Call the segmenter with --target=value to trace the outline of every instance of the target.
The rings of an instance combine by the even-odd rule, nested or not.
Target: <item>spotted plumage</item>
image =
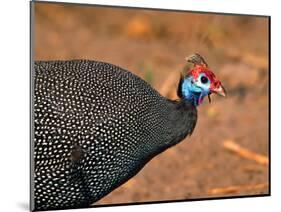
[[[194,105],[184,100],[172,101],[163,97],[147,83],[140,78],[130,72],[111,64],[86,60],[74,60],[72,61],[38,61],[34,63],[34,206],[36,210],[86,207],[95,202],[135,175],[153,157],[170,147],[178,143],[193,131],[197,118],[197,111]]]

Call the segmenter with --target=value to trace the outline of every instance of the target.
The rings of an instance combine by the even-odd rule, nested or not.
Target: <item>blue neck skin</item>
[[[208,95],[209,91],[208,89],[205,89],[196,85],[196,84],[192,82],[192,77],[187,77],[186,79],[185,77],[181,86],[182,91],[182,95],[184,99],[189,101],[190,102],[195,106],[196,106],[200,105],[203,101],[204,97]]]

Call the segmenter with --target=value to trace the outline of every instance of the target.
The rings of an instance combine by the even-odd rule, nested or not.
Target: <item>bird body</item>
[[[183,140],[186,136],[191,134],[196,124],[197,116],[196,105],[186,93],[186,77],[180,81],[178,92],[181,100],[172,101],[162,96],[146,82],[137,76],[117,66],[102,62],[86,60],[73,60],[71,61],[38,61],[34,63],[34,204],[36,210],[60,209],[86,207],[100,199],[138,173],[147,162],[160,153]]]
[[[100,62],[84,60],[64,61],[35,62],[34,67],[35,72],[34,115],[35,140],[34,145],[35,173],[35,209],[47,209],[83,207],[96,201],[133,176],[153,157],[171,146],[176,144],[193,131],[197,117],[196,108],[188,102],[178,102],[169,100],[163,97],[147,83],[135,75],[114,65]]]

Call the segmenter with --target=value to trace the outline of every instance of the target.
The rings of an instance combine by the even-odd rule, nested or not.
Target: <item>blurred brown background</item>
[[[109,62],[129,70],[147,81],[162,94],[173,99],[177,98],[175,92],[179,77],[179,73],[185,64],[184,58],[192,53],[197,52],[204,56],[210,66],[224,85],[228,92],[228,99],[212,96],[213,103],[209,104],[207,100],[199,107],[199,118],[192,136],[153,159],[140,173],[96,204],[137,202],[182,199],[261,194],[268,194],[268,151],[269,146],[268,133],[268,26],[268,19],[263,17],[204,14],[185,12],[174,12],[86,6],[62,4],[35,3],[35,38],[34,54],[35,60],[89,59]]]

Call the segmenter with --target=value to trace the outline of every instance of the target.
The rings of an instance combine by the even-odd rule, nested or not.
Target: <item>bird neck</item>
[[[148,145],[146,144],[141,148],[142,150],[140,155],[142,156],[146,155],[147,156],[143,159],[147,162],[157,155],[182,141],[187,135],[191,135],[196,124],[197,118],[197,110],[195,106],[190,102],[182,99],[177,101],[171,100],[164,98],[165,104],[165,110],[162,110],[163,112],[162,116],[164,117],[164,121],[162,126],[157,126],[159,131],[157,135],[157,139],[150,141]]]
[[[172,100],[168,100],[168,103],[170,108],[166,118],[167,130],[165,134],[166,138],[163,149],[166,149],[172,146],[177,144],[184,139],[187,135],[191,135],[196,124],[197,118],[197,110],[195,106],[190,102],[187,100],[182,99],[177,101]]]

